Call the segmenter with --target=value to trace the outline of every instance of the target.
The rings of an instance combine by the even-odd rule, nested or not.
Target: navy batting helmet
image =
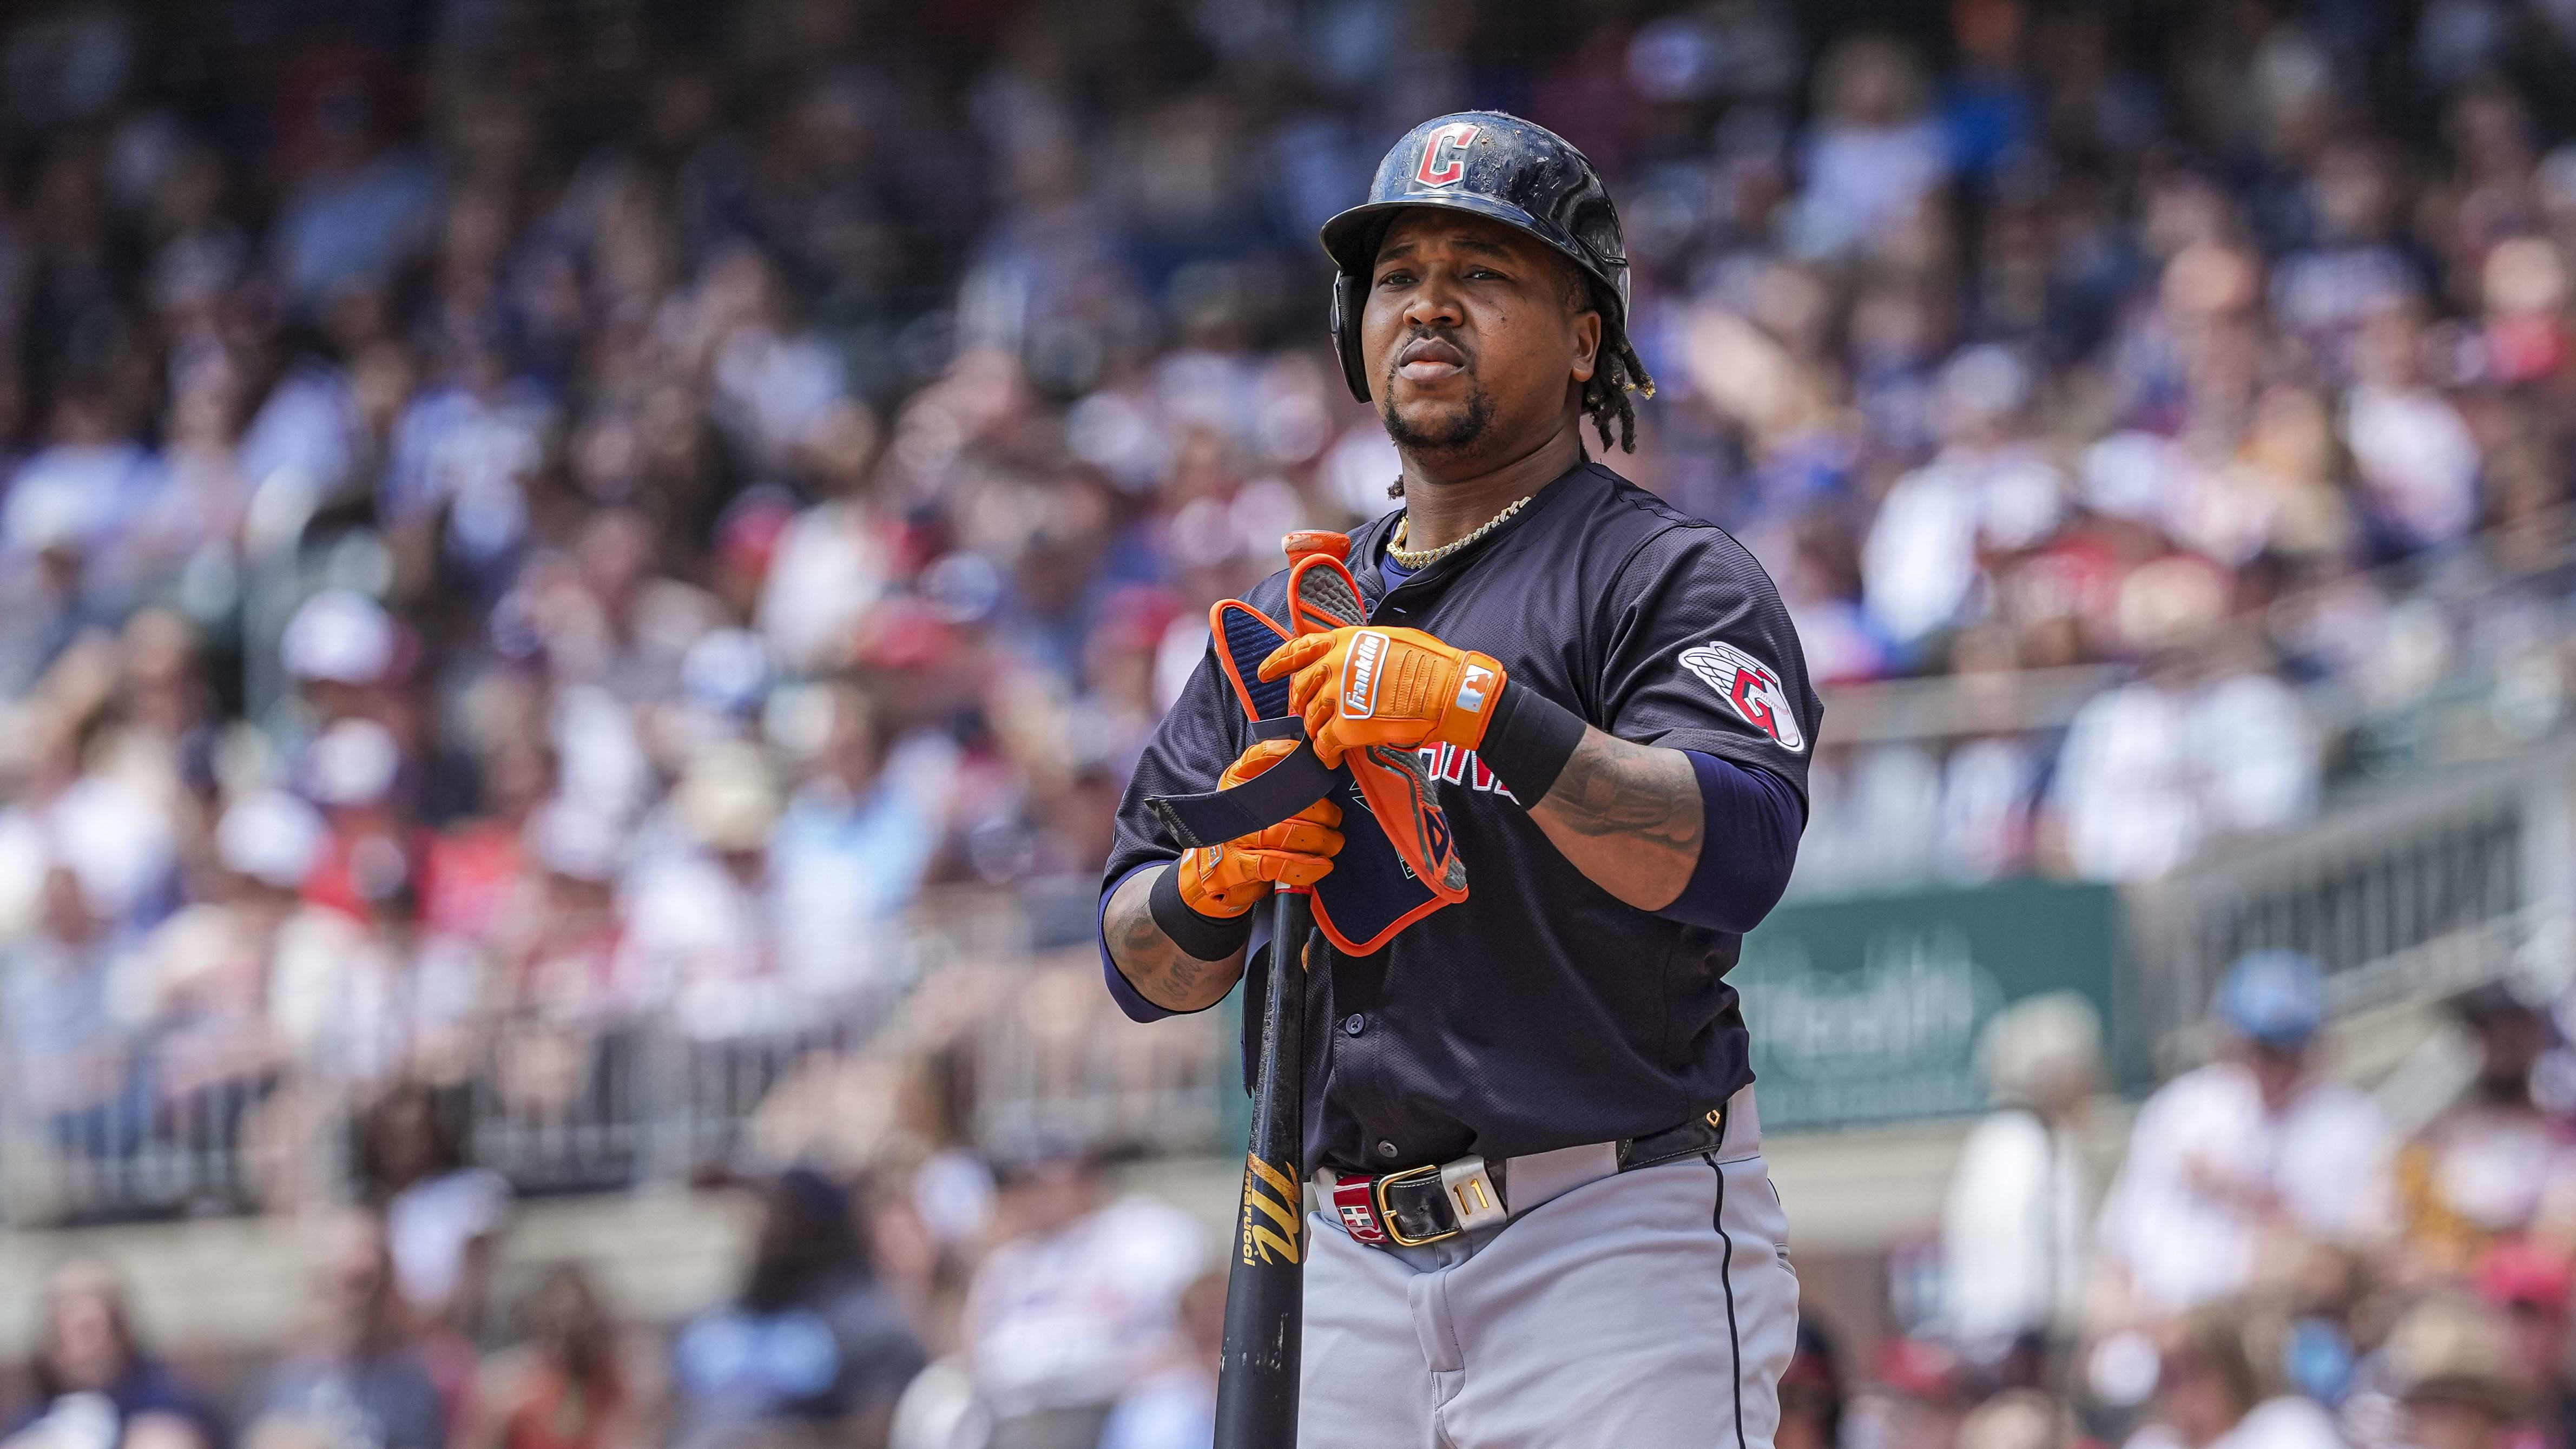
[[[1333,294],[1332,331],[1345,379],[1356,398],[1371,398],[1360,341],[1361,287],[1392,214],[1407,207],[1443,207],[1484,216],[1524,231],[1570,258],[1593,283],[1598,305],[1624,327],[1629,293],[1628,269],[1620,225],[1604,186],[1588,159],[1564,139],[1534,123],[1501,112],[1471,111],[1437,117],[1414,128],[1381,160],[1365,203],[1336,214],[1321,228],[1321,243],[1339,270]]]

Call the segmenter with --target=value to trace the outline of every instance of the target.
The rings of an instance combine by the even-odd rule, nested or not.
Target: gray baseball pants
[[[1760,1154],[1758,1127],[1704,1156],[1597,1179],[1493,1228],[1421,1247],[1388,1249],[1356,1243],[1328,1210],[1309,1214],[1299,1449],[1771,1449],[1778,1419],[1777,1384],[1793,1353],[1799,1300],[1780,1203]]]

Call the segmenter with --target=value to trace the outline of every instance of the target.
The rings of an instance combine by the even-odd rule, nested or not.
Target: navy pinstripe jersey
[[[1470,898],[1419,920],[1372,956],[1344,956],[1318,934],[1304,1030],[1306,1166],[1366,1171],[1481,1154],[1495,1158],[1657,1132],[1721,1102],[1751,1079],[1745,1026],[1725,973],[1737,963],[1742,938],[1627,906],[1579,873],[1472,752],[1428,752],[1469,878]],[[1385,591],[1378,565],[1396,512],[1355,533],[1350,561],[1376,623],[1415,628],[1500,659],[1511,677],[1623,740],[1711,754],[1781,776],[1803,802],[1820,712],[1788,614],[1760,564],[1722,528],[1684,515],[1597,463],[1585,462],[1547,486],[1504,528]],[[1242,713],[1210,650],[1149,742],[1122,802],[1103,888],[1179,852],[1143,803],[1147,796],[1205,791],[1251,741]],[[1254,589],[1247,602],[1284,620],[1285,571]],[[1256,994],[1267,966],[1262,910],[1246,977]],[[1713,821],[1702,849],[1729,849],[1725,821]]]

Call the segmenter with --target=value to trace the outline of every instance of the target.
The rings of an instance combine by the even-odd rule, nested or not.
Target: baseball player
[[[1787,882],[1806,810],[1806,768],[1820,713],[1787,612],[1757,562],[1722,529],[1678,513],[1589,456],[1583,431],[1633,447],[1632,394],[1652,387],[1626,332],[1629,282],[1618,220],[1594,168],[1559,136],[1507,114],[1468,111],[1422,123],[1385,156],[1366,202],[1328,221],[1321,242],[1338,269],[1332,327],[1349,387],[1376,407],[1401,458],[1400,507],[1351,535],[1348,563],[1365,596],[1366,625],[1299,634],[1263,659],[1326,765],[1372,745],[1414,749],[1438,788],[1469,889],[1359,953],[1319,932],[1305,944],[1303,1152],[1318,1206],[1308,1221],[1300,1443],[1330,1449],[1771,1448],[1798,1312],[1781,1211],[1760,1153],[1744,1022],[1724,974]],[[1273,970],[1258,903],[1275,885],[1328,881],[1362,800],[1341,790],[1287,820],[1216,847],[1183,848],[1146,801],[1251,780],[1298,746],[1253,728],[1213,649],[1149,744],[1122,806],[1099,915],[1108,988],[1136,1020],[1210,1008],[1250,969]],[[1273,619],[1291,617],[1277,576],[1246,601]]]

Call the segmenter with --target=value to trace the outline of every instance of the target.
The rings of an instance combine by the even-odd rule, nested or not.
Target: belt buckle
[[[1398,1246],[1411,1247],[1442,1241],[1459,1235],[1462,1229],[1454,1226],[1447,1231],[1420,1237],[1407,1236],[1386,1197],[1389,1187],[1431,1179],[1438,1176],[1442,1170],[1439,1164],[1428,1164],[1377,1177],[1371,1185],[1372,1198],[1381,1225],[1390,1239]]]

